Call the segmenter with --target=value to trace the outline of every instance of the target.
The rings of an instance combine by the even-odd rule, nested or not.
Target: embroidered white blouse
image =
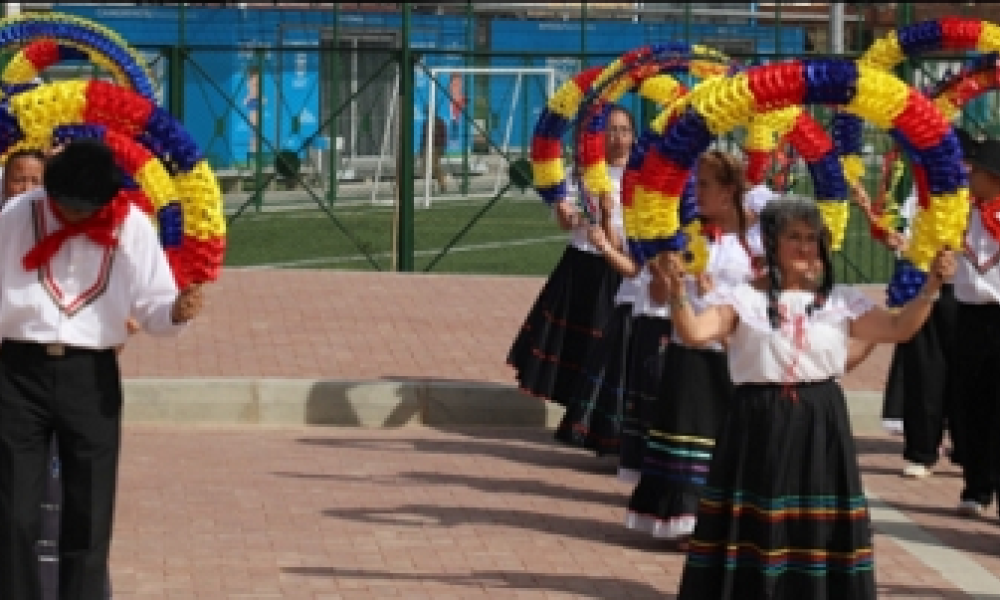
[[[836,285],[822,307],[807,315],[807,308],[814,298],[814,293],[801,291],[785,291],[779,297],[779,309],[785,317],[781,329],[773,329],[767,315],[768,300],[766,294],[745,283],[735,286],[718,286],[704,298],[709,305],[730,305],[738,316],[738,324],[730,339],[727,352],[730,373],[734,383],[766,383],[783,384],[818,381],[841,376],[845,371],[848,351],[850,322],[873,308],[875,303],[860,290],[852,287]]]
[[[609,219],[612,226],[619,238],[624,240],[625,236],[623,211],[620,204],[621,182],[624,171],[624,167],[607,166],[607,172],[612,184],[611,194],[616,201]],[[589,240],[588,235],[589,224],[585,223],[571,231],[571,244],[578,249],[594,254],[600,254]],[[600,213],[599,203],[595,198],[590,204]],[[574,188],[570,192],[571,196],[580,193]]]
[[[743,238],[735,234],[729,233],[721,235],[718,241],[709,244],[709,255],[705,271],[710,275],[715,286],[733,286],[749,281],[758,274],[754,264],[754,257],[763,257],[764,253],[759,225],[755,223],[747,231]],[[695,279],[690,276],[685,282],[687,295],[694,311],[701,312],[707,305],[706,300],[708,296],[699,296]],[[724,350],[720,344],[713,343],[703,348],[718,351]],[[686,346],[675,331],[672,335],[672,342]]]
[[[133,206],[120,229],[118,248],[108,250],[81,235],[69,238],[47,265],[32,271],[24,271],[22,259],[41,237],[59,228],[42,188],[11,199],[0,214],[0,338],[45,343],[62,343],[86,348],[103,349],[117,346],[127,341],[126,320],[133,316],[148,333],[164,335],[178,332],[184,326],[173,324],[170,313],[178,291],[157,234],[148,216]]]

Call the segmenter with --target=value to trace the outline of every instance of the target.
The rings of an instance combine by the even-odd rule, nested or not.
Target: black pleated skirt
[[[618,453],[621,440],[621,426],[624,403],[628,393],[625,387],[632,332],[632,305],[628,303],[617,306],[602,336],[587,359],[566,412],[555,433],[556,439],[567,444],[595,451],[599,456]]]
[[[782,385],[739,385],[716,444],[680,586],[678,600],[874,600],[876,596],[872,533],[844,396],[839,384],[832,381],[796,385],[794,396]]]
[[[622,416],[619,467],[619,479],[627,482],[638,483],[640,476],[648,428],[656,406],[663,398],[666,387],[663,381],[666,355],[670,347],[671,323],[669,319],[641,315],[633,319],[633,330],[626,377],[624,412]]]
[[[568,246],[539,294],[509,352],[507,362],[514,368],[518,385],[524,392],[568,406],[571,402],[585,363],[601,339],[614,310],[614,299],[623,277],[609,265],[603,257]]]
[[[706,482],[717,433],[731,401],[733,390],[725,354],[718,351],[694,349],[675,343],[667,350],[661,381],[661,393],[652,404],[644,446],[640,479],[631,496],[626,515],[626,527],[663,538],[675,538],[689,535],[693,529],[701,491]]]

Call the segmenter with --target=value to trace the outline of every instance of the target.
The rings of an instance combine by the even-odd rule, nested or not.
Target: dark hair
[[[783,288],[782,275],[777,263],[778,240],[792,222],[802,222],[818,231],[819,254],[823,265],[823,280],[807,310],[809,314],[823,306],[834,284],[834,273],[831,252],[831,235],[815,202],[809,198],[792,195],[786,195],[769,201],[759,215],[759,220],[765,253],[768,276],[768,318],[773,328],[778,329],[781,324],[781,316],[778,307],[778,295]]]
[[[58,153],[48,160],[43,175],[43,184],[46,191],[54,201],[65,206],[71,206],[75,208],[98,209],[110,202],[124,184],[124,178],[116,164],[112,150],[101,140],[90,138],[78,138],[71,141]]]
[[[731,186],[735,189],[731,200],[738,215],[738,219],[740,235],[744,234],[747,228],[746,217],[744,209],[744,197],[749,188],[746,176],[746,167],[743,161],[734,155],[714,148],[701,154],[697,160],[696,168],[700,170],[706,166],[710,167],[715,178],[718,182],[726,186]]]
[[[609,116],[616,111],[626,115],[634,136],[636,130],[634,117],[626,108],[619,104],[603,104],[597,103],[581,109],[581,113],[575,125],[573,132],[573,142],[574,146],[578,146],[582,135],[595,119],[603,119],[605,128]],[[574,160],[571,175],[575,180],[583,174],[579,167],[579,160]],[[579,158],[578,154],[575,158]]]
[[[38,160],[44,164],[47,159],[45,153],[38,149],[30,148],[23,148],[10,153],[5,160],[5,165],[9,165],[15,161],[24,158],[30,158]]]

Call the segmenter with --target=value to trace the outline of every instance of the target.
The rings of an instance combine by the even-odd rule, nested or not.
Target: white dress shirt
[[[119,242],[117,248],[104,248],[83,235],[69,237],[48,264],[36,270],[26,272],[21,260],[45,235],[61,228],[42,188],[11,198],[0,214],[0,338],[43,343],[59,343],[93,349],[107,349],[123,344],[128,337],[126,322],[131,316],[149,333],[159,335],[174,334],[184,327],[172,322],[171,310],[178,291],[169,266],[150,218],[133,206],[119,229]]]
[[[978,207],[973,206],[970,210],[967,227],[964,239],[965,246],[962,258],[958,261],[956,272],[953,278],[955,298],[960,302],[970,304],[995,304],[1000,302],[1000,246],[982,223]]]

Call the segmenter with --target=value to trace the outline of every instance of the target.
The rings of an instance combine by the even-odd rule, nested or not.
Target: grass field
[[[488,203],[487,199],[439,201],[427,209],[416,209],[414,221],[415,270],[430,272],[511,275],[548,275],[568,242],[566,234],[558,229],[549,211],[535,195],[515,193],[504,197],[493,206],[456,242],[456,237]],[[355,205],[332,209],[333,218],[319,208],[303,205],[293,210],[270,212],[245,212],[229,223],[226,265],[231,266],[273,266],[287,268],[370,270],[391,270],[393,266],[393,210],[389,207]],[[892,256],[871,239],[861,214],[853,214],[842,251],[836,258],[838,280],[844,282],[886,282],[892,271]],[[442,255],[442,250],[450,245],[454,247]]]

